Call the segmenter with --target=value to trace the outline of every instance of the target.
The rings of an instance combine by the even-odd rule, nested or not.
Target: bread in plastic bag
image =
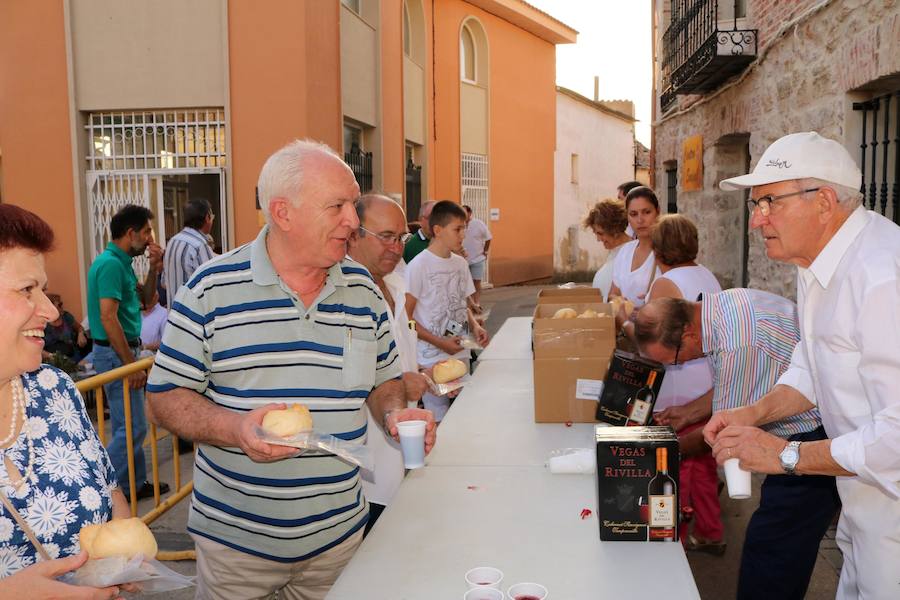
[[[292,436],[280,437],[258,427],[257,435],[261,440],[271,444],[297,448],[303,451],[321,451],[325,453],[332,454],[346,461],[368,470],[374,470],[374,457],[370,448],[357,441],[346,441],[331,435],[317,433],[313,431],[300,432]]]
[[[141,555],[137,555],[130,560],[124,557],[115,557],[89,560],[81,567],[58,578],[61,582],[73,585],[96,587],[100,588],[129,583],[138,584],[142,593],[154,593],[171,591],[194,586],[194,577],[182,575],[168,568],[155,559],[146,559]]]

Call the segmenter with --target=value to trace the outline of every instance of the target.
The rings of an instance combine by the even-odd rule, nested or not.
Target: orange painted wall
[[[56,235],[56,250],[46,258],[50,290],[61,294],[67,309],[80,320],[84,314],[78,272],[76,220],[69,110],[67,64],[65,40],[65,16],[62,2],[0,2],[0,148],[3,164],[3,201],[22,206],[36,213],[50,224]]]
[[[500,285],[552,276],[554,165],[556,115],[555,96],[555,46],[467,3],[457,0],[437,4],[435,17],[436,75],[437,98],[435,106],[438,128],[434,141],[435,197],[460,200],[459,108],[459,30],[464,18],[476,16],[486,31],[490,55],[489,106],[489,189],[491,207],[500,209],[500,220],[489,223],[494,239],[491,248],[491,277],[494,284]]]
[[[405,190],[405,143],[403,129],[403,84],[402,77],[403,53],[402,30],[402,0],[382,0],[380,26],[381,50],[381,127],[382,143],[383,191],[403,194]]]
[[[230,121],[232,145],[230,149],[236,244],[242,244],[254,238],[259,231],[255,204],[255,187],[261,167],[271,153],[296,138],[312,138],[326,143],[339,150],[342,142],[340,77],[339,2],[297,2],[293,0],[271,0],[260,3],[231,0],[228,9]]]

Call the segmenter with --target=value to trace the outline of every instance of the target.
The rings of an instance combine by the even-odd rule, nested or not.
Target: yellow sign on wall
[[[686,139],[683,143],[682,178],[682,191],[698,191],[703,189],[703,147],[701,135],[696,135]]]

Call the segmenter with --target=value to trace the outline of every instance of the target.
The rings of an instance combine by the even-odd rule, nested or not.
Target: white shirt
[[[713,388],[713,376],[712,367],[706,356],[674,365],[667,365],[665,375],[653,411],[658,412],[672,406],[679,406],[689,403]],[[695,302],[700,294],[710,294],[720,292],[721,288],[716,278],[706,267],[695,265],[675,268],[659,275],[658,279],[667,279],[679,288],[683,298]]]
[[[845,469],[856,474],[859,480],[876,487],[894,499],[900,499],[900,333],[900,228],[882,216],[861,208],[856,209],[807,269],[798,268],[798,306],[800,314],[801,341],[795,350],[791,366],[778,382],[796,389],[819,407],[825,429],[831,439],[832,457]]]
[[[654,273],[658,275],[658,269],[655,269],[655,258],[653,252],[649,253],[643,264],[632,272],[631,267],[634,254],[639,244],[637,239],[620,246],[621,250],[617,255],[613,263],[613,270],[612,283],[616,285],[624,298],[631,301],[638,308],[645,303],[645,296],[649,289],[652,276],[655,281]]]
[[[610,250],[606,261],[595,274],[592,283],[592,287],[598,288],[601,292],[602,297],[604,302],[607,302],[609,297],[609,291],[611,287],[613,279],[613,271],[614,261],[622,247],[621,245],[611,250]]]
[[[373,451],[375,466],[374,472],[363,471],[361,475],[363,491],[368,501],[383,505],[388,505],[401,483],[405,472],[399,443],[389,436],[381,429],[382,415],[375,416],[368,410],[367,446]],[[396,270],[384,277],[384,281],[394,301],[394,310],[388,304],[387,309],[391,331],[395,341],[402,372],[419,372],[416,360],[416,333],[407,326],[409,321],[405,307],[406,291],[404,278]]]
[[[482,220],[473,217],[468,223],[464,240],[463,245],[467,255],[467,260],[469,264],[476,264],[487,259],[484,251],[484,247],[486,242],[492,239],[492,236],[487,225]]]
[[[438,257],[429,248],[418,254],[406,267],[406,280],[408,291],[417,301],[413,317],[418,324],[437,336],[444,336],[451,321],[466,327],[468,318],[466,299],[476,291],[466,259],[453,253],[447,258]],[[436,347],[419,339],[417,357],[419,365],[430,366],[437,362],[451,357]],[[463,349],[452,357],[463,358],[469,356],[469,350]]]
[[[158,303],[146,314],[142,313],[141,332],[141,341],[144,346],[160,343],[167,320],[168,311]]]

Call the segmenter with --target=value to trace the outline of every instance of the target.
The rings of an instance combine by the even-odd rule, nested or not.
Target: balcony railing
[[[351,169],[360,188],[360,192],[364,194],[371,191],[373,186],[373,153],[364,151],[354,143],[351,147],[350,151],[344,154],[345,161]]]
[[[718,0],[671,0],[671,22],[663,37],[663,54],[661,64],[662,83],[661,106],[664,111],[673,105],[676,95],[705,93],[713,90],[743,69],[757,57],[757,29],[738,29],[737,18],[733,19],[733,28],[725,29],[719,27]]]

